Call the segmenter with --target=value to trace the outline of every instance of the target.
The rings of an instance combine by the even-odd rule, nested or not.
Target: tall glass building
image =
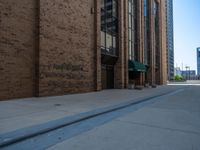
[[[197,75],[200,75],[200,47],[198,47],[197,50]]]
[[[173,0],[166,0],[166,22],[167,30],[166,28],[167,34],[166,32],[167,36],[167,66],[168,78],[169,80],[173,78],[174,74],[174,45],[173,24]]]

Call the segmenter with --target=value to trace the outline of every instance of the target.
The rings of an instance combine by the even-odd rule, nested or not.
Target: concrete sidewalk
[[[56,131],[50,134],[36,138],[39,142],[32,144],[34,148],[45,143],[49,142],[49,145],[42,148],[49,150],[200,150],[200,91],[200,86],[187,86],[186,88],[178,90],[169,94],[151,99],[150,101],[143,102],[137,105],[133,105],[121,111],[127,111],[129,112],[110,120],[104,124],[94,125],[94,127],[79,133],[75,135],[69,136],[70,132],[73,128],[68,129],[64,128],[56,133]],[[86,126],[90,125],[94,122],[94,124],[103,118],[104,119],[115,116],[117,112],[108,114],[93,121],[85,121],[86,125],[82,125],[82,128]],[[69,135],[67,136],[62,136],[62,140],[52,143],[52,138],[57,139],[61,135]],[[78,126],[74,126],[74,131],[77,131]],[[30,148],[31,140],[27,143]],[[21,147],[14,147],[22,150],[22,144]],[[141,104],[141,108],[137,106]],[[23,147],[25,147],[24,142]]]
[[[182,86],[161,86],[155,89],[148,88],[141,91],[137,90],[106,90],[98,92],[79,94],[52,97],[32,98],[19,99],[7,101],[0,101],[0,134],[2,134],[17,130],[23,128],[29,127],[35,125],[42,124],[51,121],[56,120],[61,118],[78,114],[94,110],[101,108],[107,107],[134,100],[137,101],[140,99],[147,98],[149,97],[167,93],[176,90]]]

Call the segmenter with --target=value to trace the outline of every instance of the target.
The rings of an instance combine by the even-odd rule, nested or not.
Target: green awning
[[[129,71],[144,72],[146,72],[146,66],[143,64],[137,61],[130,60],[129,59],[128,64]]]

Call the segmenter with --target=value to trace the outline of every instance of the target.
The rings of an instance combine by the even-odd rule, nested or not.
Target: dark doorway
[[[102,66],[102,88],[105,89],[113,89],[114,87],[114,67],[113,66],[103,65]]]

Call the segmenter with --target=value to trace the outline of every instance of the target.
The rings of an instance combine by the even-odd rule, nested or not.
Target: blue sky
[[[200,46],[200,0],[173,0],[174,8],[174,42],[175,62],[175,67],[178,66],[182,68],[182,64],[183,62],[184,70],[186,65],[190,66],[192,70],[196,70],[197,69],[196,60],[196,48]]]

